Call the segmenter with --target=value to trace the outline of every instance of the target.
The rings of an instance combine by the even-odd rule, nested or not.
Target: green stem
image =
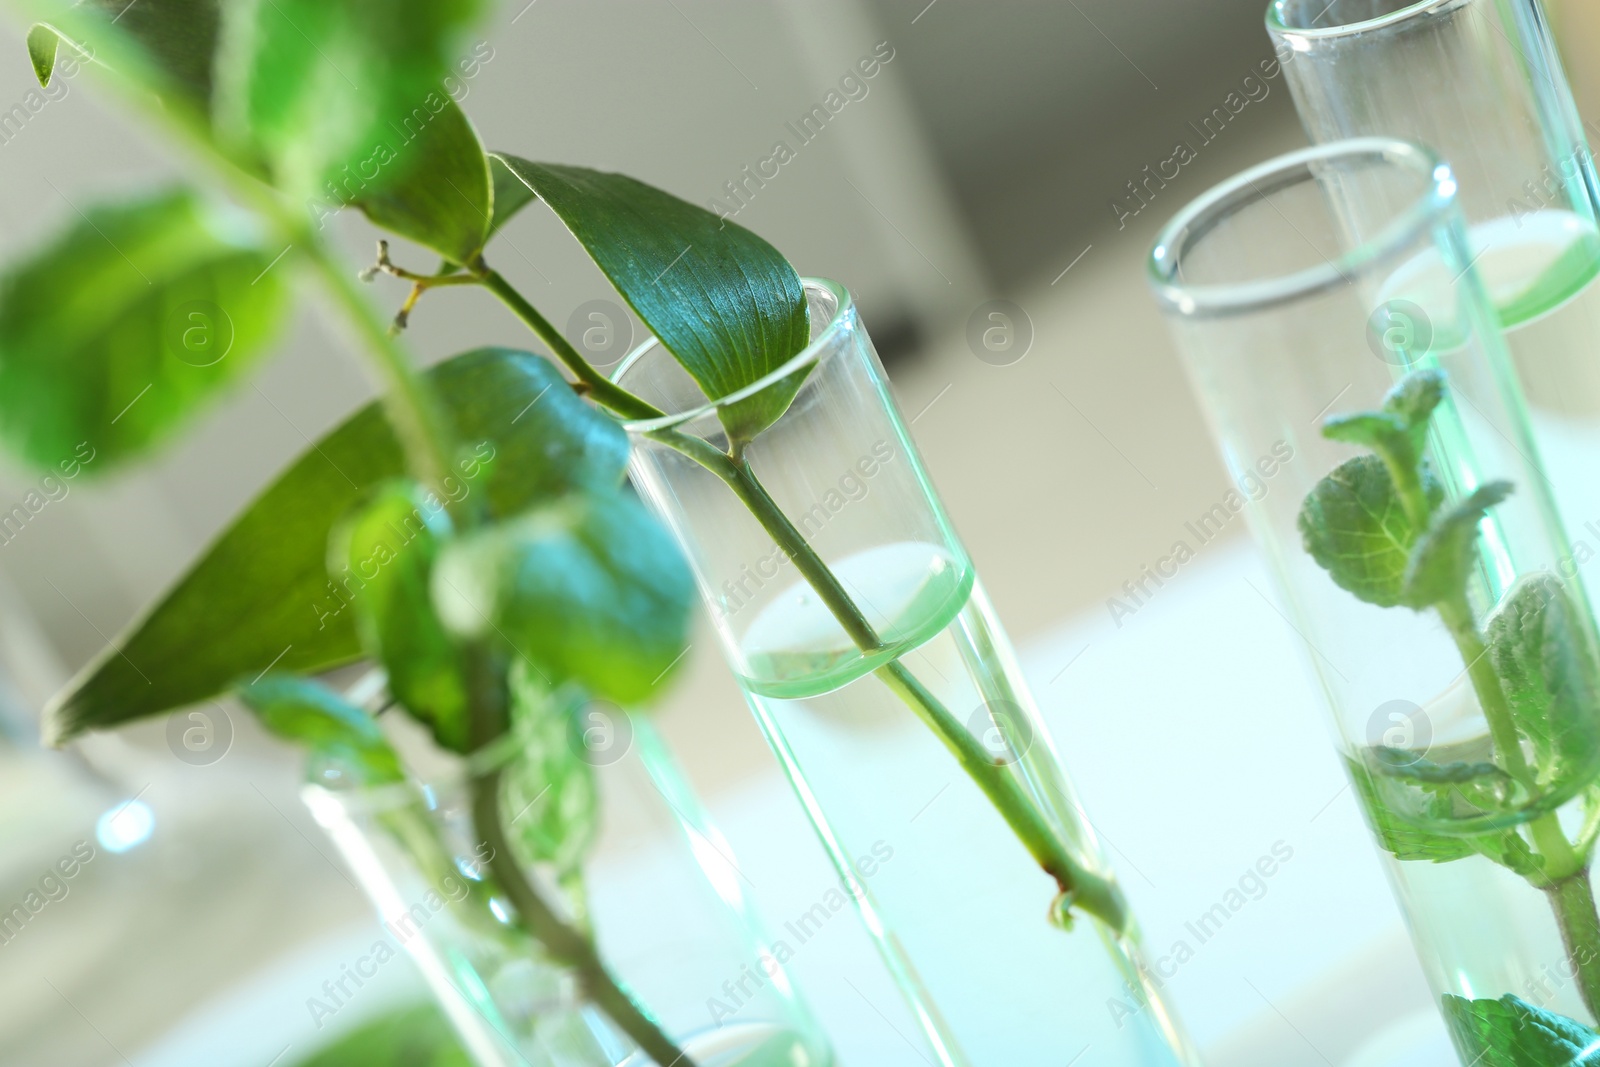
[[[1566,953],[1576,972],[1574,976],[1584,1003],[1593,1019],[1600,1020],[1600,959],[1600,918],[1588,871],[1584,869],[1544,889],[1556,917]]]
[[[1129,910],[1117,884],[1090,871],[1077,862],[1041,810],[1007,766],[993,759],[963,725],[897,658],[874,672],[939,738],[993,804],[1042,869],[1056,881],[1060,898],[1091,913],[1120,935],[1127,927]],[[884,643],[835,575],[760,483],[740,451],[737,458],[690,434],[663,429],[647,434],[699,463],[729,487],[796,566],[859,649],[869,655],[884,650]],[[484,268],[483,283],[546,341],[597,401],[626,418],[648,419],[665,417],[662,412],[605,379],[500,274]]]
[[[1555,812],[1547,812],[1528,823],[1533,846],[1546,859],[1543,888],[1553,909],[1579,990],[1592,1017],[1600,1021],[1600,917],[1590,883],[1587,858],[1570,844]],[[1487,722],[1496,757],[1506,773],[1532,791],[1538,783],[1523,751],[1512,712],[1464,594],[1436,606],[1462,657]]]

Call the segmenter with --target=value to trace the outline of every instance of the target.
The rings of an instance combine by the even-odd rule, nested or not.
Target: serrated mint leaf
[[[1509,994],[1496,1000],[1464,998],[1448,994],[1443,997],[1443,1015],[1460,1052],[1475,1067],[1600,1067],[1600,1034],[1571,1019],[1542,1009]]]
[[[1546,572],[1522,577],[1485,625],[1489,657],[1498,675],[1518,731],[1532,743],[1540,769],[1569,770],[1575,764],[1587,767],[1600,740],[1594,716],[1600,704],[1600,665],[1590,639],[1587,621],[1560,580]]]
[[[1414,432],[1425,430],[1433,413],[1443,398],[1445,383],[1444,373],[1436,369],[1422,369],[1408,374],[1386,395],[1382,410],[1393,415]]]
[[[1303,503],[1298,523],[1306,550],[1336,584],[1366,602],[1389,608],[1406,603],[1404,582],[1411,552],[1420,534],[1407,517],[1386,464],[1375,455],[1364,455],[1346,461],[1319,482]],[[1441,499],[1443,491],[1423,468],[1423,488],[1430,501]]]
[[[272,734],[306,746],[312,753],[311,763],[314,780],[326,771],[333,771],[358,786],[382,785],[406,780],[397,757],[374,719],[320,684],[295,675],[273,672],[239,688],[239,696]]]
[[[522,849],[524,861],[549,864],[559,879],[576,872],[599,833],[599,795],[593,767],[574,744],[575,732],[573,718],[580,695],[569,688],[553,693],[525,662],[515,660],[510,675],[513,730],[519,741],[517,756],[508,764],[502,778],[502,806],[509,830]]]
[[[357,584],[351,600],[363,645],[386,669],[389,692],[409,714],[429,726],[441,747],[463,754],[470,750],[468,688],[460,650],[434,613],[429,587],[434,561],[453,531],[447,511],[417,483],[401,481],[386,485],[333,535],[330,571],[350,575]]]
[[[1404,601],[1418,610],[1462,595],[1477,560],[1478,527],[1488,510],[1504,501],[1514,489],[1509,482],[1495,481],[1483,485],[1445,510],[1434,513],[1429,526],[1413,547],[1404,579]]]
[[[799,276],[779,252],[756,234],[689,202],[627,176],[578,167],[540,164],[499,152],[500,160],[553,209],[636,313],[712,400],[726,397],[765,378],[805,348],[809,340],[808,307]],[[803,369],[718,413],[731,438],[748,441],[784,414],[806,376]]]
[[[589,691],[626,705],[646,701],[685,655],[692,580],[674,542],[638,501],[624,490],[576,492],[495,527],[461,536],[445,550],[434,571],[433,596],[445,625],[463,637],[499,639],[531,663],[550,687],[574,680]]]
[[[1474,855],[1476,850],[1464,838],[1422,830],[1386,804],[1373,778],[1373,771],[1358,760],[1348,759],[1347,769],[1370,826],[1381,847],[1402,861],[1450,862]]]

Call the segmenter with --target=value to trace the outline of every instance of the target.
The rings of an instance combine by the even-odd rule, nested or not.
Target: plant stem
[[[993,759],[955,716],[896,658],[874,672],[940,739],[991,802],[1066,900],[1097,917],[1118,935],[1126,930],[1129,917],[1125,899],[1115,883],[1079,865],[1039,807],[1006,765]],[[699,463],[727,485],[786,554],[829,609],[854,644],[867,656],[887,647],[835,575],[759,482],[740,449],[736,458],[696,436],[670,429],[647,434]],[[664,418],[664,413],[605,379],[500,274],[483,267],[483,283],[547,342],[600,403],[628,419]]]
[[[1555,812],[1547,812],[1527,824],[1535,849],[1546,859],[1544,890],[1554,912],[1582,998],[1592,1017],[1600,1021],[1600,917],[1590,883],[1587,858],[1579,853],[1567,839]],[[1521,746],[1513,715],[1464,593],[1436,606],[1457,646],[1487,722],[1496,757],[1507,774],[1531,790],[1538,784]]]

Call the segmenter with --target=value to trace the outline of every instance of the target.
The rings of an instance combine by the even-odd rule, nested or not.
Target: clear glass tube
[[[832,1052],[781,963],[764,952],[771,938],[740,886],[730,851],[649,721],[599,701],[576,712],[573,738],[597,779],[601,825],[588,867],[601,862],[624,867],[596,880],[557,878],[541,866],[522,864],[547,900],[560,901],[570,920],[592,930],[609,969],[699,1067],[834,1067]],[[490,1067],[646,1067],[651,1061],[584,996],[573,973],[549,959],[535,939],[506,920],[515,911],[495,883],[485,848],[474,834],[470,774],[488,770],[481,754],[424,784],[410,782],[374,789],[348,789],[334,783],[306,785],[304,801],[345,859],[384,922],[384,937],[317,995],[331,1014],[359,992],[361,982],[403,949],[415,962],[475,1063]],[[510,769],[527,754],[512,742],[495,747],[488,757],[507,769],[503,782],[516,780]],[[502,806],[515,842],[519,817],[533,799],[507,792]]]
[[[1531,425],[1578,558],[1574,563],[1592,596],[1600,592],[1600,570],[1584,565],[1600,548],[1600,412],[1600,226],[1600,182],[1543,8],[1537,0],[1430,0],[1420,3],[1372,0],[1276,0],[1266,15],[1298,113],[1313,144],[1361,136],[1395,137],[1424,145],[1449,163],[1460,185],[1459,203],[1473,260],[1501,324],[1528,406]],[[1406,318],[1405,306],[1374,307],[1394,323]],[[1405,297],[1382,293],[1383,303]]]
[[[742,393],[710,402],[665,349],[650,341],[619,367],[614,380],[668,415],[632,425],[634,483],[677,535],[694,569],[726,658],[922,1029],[922,1056],[943,1066],[1000,1067],[1074,1059],[1107,1065],[1194,1063],[1192,1054],[1144,970],[1134,925],[971,563],[945,515],[897,410],[870,340],[842,286],[807,281],[812,341],[792,362]],[[778,420],[744,447],[730,449],[718,412],[758,392],[790,388],[804,380]],[[779,939],[791,950],[806,931],[785,928]],[[1048,919],[1069,911],[1078,918],[1067,931]]]
[[[1452,170],[1429,151],[1403,142],[1364,139],[1311,148],[1248,170],[1189,205],[1165,228],[1150,258],[1151,278],[1238,493],[1226,507],[1245,512],[1332,713],[1346,769],[1376,837],[1421,957],[1465,1064],[1482,1061],[1488,1030],[1542,1012],[1580,1029],[1594,1025],[1600,998],[1600,935],[1589,871],[1600,804],[1600,672],[1594,623],[1537,456],[1493,307],[1473,265]],[[1443,389],[1407,444],[1369,445],[1392,427],[1425,382]],[[1505,499],[1465,513],[1456,530],[1459,570],[1439,570],[1438,540],[1422,544],[1455,507],[1499,496]],[[1403,329],[1372,313],[1401,284],[1414,322]]]

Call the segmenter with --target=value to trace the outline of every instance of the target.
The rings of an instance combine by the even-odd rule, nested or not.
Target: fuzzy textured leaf
[[[1598,740],[1594,712],[1600,705],[1600,670],[1586,615],[1576,607],[1561,580],[1547,573],[1535,573],[1522,578],[1485,625],[1489,657],[1499,678],[1517,728],[1533,745],[1539,767],[1564,769],[1574,762],[1586,763]]]
[[[376,496],[334,534],[329,571],[351,575],[361,583],[352,601],[362,644],[385,668],[390,693],[408,713],[428,725],[441,747],[461,753],[469,752],[468,690],[459,649],[434,613],[428,588],[435,559],[452,531],[448,512],[416,482],[395,482],[381,488]]]
[[[1503,502],[1512,492],[1512,485],[1504,480],[1483,484],[1444,511],[1434,514],[1427,529],[1413,547],[1404,578],[1404,597],[1407,604],[1419,610],[1460,595],[1465,588],[1477,559],[1478,526],[1489,509]]]
[[[1439,834],[1417,827],[1388,807],[1380,796],[1370,769],[1357,760],[1349,760],[1347,768],[1371,827],[1381,847],[1402,861],[1452,862],[1475,854],[1475,848],[1463,837]]]
[[[331,768],[360,786],[373,786],[405,780],[398,758],[377,724],[370,716],[318,683],[291,674],[270,673],[240,688],[239,695],[271,733],[309,748],[313,777]]]
[[[1389,608],[1406,603],[1404,582],[1411,552],[1420,535],[1406,515],[1386,464],[1376,455],[1363,455],[1346,461],[1320,481],[1304,501],[1298,522],[1305,549],[1339,586],[1366,602]],[[1423,467],[1423,487],[1433,505],[1442,499],[1442,490]]]
[[[465,535],[448,546],[435,570],[433,594],[445,624],[461,636],[499,638],[532,664],[550,687],[574,681],[594,693],[626,705],[648,699],[686,651],[691,579],[673,541],[631,493],[596,491],[572,494],[500,526]]]
[[[248,368],[265,349],[283,318],[285,273],[267,270],[280,250],[264,248],[248,217],[212,207],[187,190],[175,190],[137,201],[91,207],[68,231],[0,274],[0,441],[35,467],[53,467],[86,440],[100,458],[91,471],[100,473],[139,455],[172,432]]]
[[[1430,418],[1444,396],[1444,375],[1435,368],[1409,373],[1386,394],[1380,411],[1364,412],[1332,417],[1324,421],[1322,433],[1327,438],[1368,447],[1385,460],[1392,472],[1416,470],[1420,462]]]
[[[1572,1019],[1541,1009],[1509,993],[1498,999],[1468,999],[1448,994],[1443,997],[1443,1013],[1459,1051],[1476,1067],[1600,1067],[1600,1035]]]
[[[243,512],[162,600],[81,674],[47,711],[46,732],[57,743],[88,729],[103,728],[204,700],[271,666],[310,673],[359,659],[361,648],[348,604],[357,586],[331,582],[326,563],[330,533],[337,522],[384,482],[406,476],[403,455],[379,403],[364,408],[309,449]],[[616,423],[576,397],[558,371],[540,356],[489,347],[461,355],[431,369],[427,376],[463,443],[477,442],[476,450],[461,459],[450,494],[482,491],[479,478],[487,478],[491,513],[503,517],[576,487],[620,485],[627,461],[628,440]]]
[[[809,341],[808,309],[801,280],[782,255],[761,237],[700,207],[627,176],[577,167],[534,163],[501,152],[500,159],[554,210],[627,302],[711,399],[720,399],[763,379],[799,353]],[[747,441],[778,419],[788,407],[806,377],[803,369],[748,398],[719,411],[730,437]]]

